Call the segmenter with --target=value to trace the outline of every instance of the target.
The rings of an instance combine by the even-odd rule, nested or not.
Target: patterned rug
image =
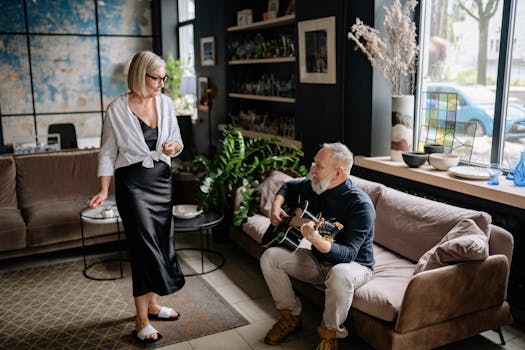
[[[131,290],[131,278],[109,281],[95,281],[85,278],[82,273],[83,267],[82,260],[9,272],[0,273],[0,349],[12,350],[19,349],[70,349],[74,350],[89,349],[131,349],[154,348],[213,334],[250,323],[231,306],[200,276],[187,277],[185,287],[180,291],[172,295],[160,298],[161,304],[174,307],[182,314],[178,321],[151,321],[152,325],[162,333],[163,339],[148,346],[139,343],[130,333],[134,328],[134,306]],[[90,274],[101,275],[112,273],[117,264],[108,268],[108,264],[99,264],[90,269]],[[191,271],[190,267],[182,265],[185,272]]]

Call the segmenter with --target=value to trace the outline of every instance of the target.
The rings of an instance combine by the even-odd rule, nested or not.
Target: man
[[[273,247],[266,250],[260,260],[262,272],[281,316],[279,320],[266,335],[265,342],[272,345],[280,344],[288,336],[300,328],[302,304],[293,291],[290,276],[308,283],[325,287],[325,303],[322,324],[316,328],[321,340],[318,349],[338,349],[337,338],[345,338],[349,333],[343,325],[351,306],[355,289],[366,283],[371,277],[374,263],[373,244],[375,213],[374,207],[366,193],[354,186],[349,178],[351,168],[353,164],[353,153],[342,143],[332,143],[323,145],[316,155],[307,179],[289,181],[282,186],[277,193],[272,205],[270,218],[272,226],[278,226],[288,214],[282,209],[283,204],[293,207],[306,199],[309,203],[309,212],[314,214],[321,213],[323,218],[337,221],[344,226],[332,242],[323,238],[316,229],[314,221],[301,225],[301,233],[305,239],[312,243],[312,250],[302,249],[292,252],[280,247]]]

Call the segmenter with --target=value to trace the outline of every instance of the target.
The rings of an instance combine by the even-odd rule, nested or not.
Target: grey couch
[[[430,349],[472,336],[487,330],[496,330],[512,321],[509,305],[506,300],[506,292],[513,247],[513,238],[509,232],[492,224],[488,214],[436,202],[397,191],[380,184],[352,176],[350,180],[369,195],[376,209],[374,250],[376,263],[372,280],[357,290],[346,324],[355,333],[376,349]],[[279,172],[275,172],[258,187],[261,193],[260,213],[252,217],[239,229],[230,231],[231,239],[255,257],[259,258],[263,251],[260,243],[262,236],[269,224],[268,216],[274,194],[283,182],[292,178]],[[294,285],[301,294],[322,305],[323,295],[321,290],[295,280]],[[241,197],[237,195],[236,206],[241,202]]]
[[[50,153],[7,155],[0,155],[0,259],[3,259],[81,246],[81,237],[79,212],[86,204],[86,200],[100,189],[97,177],[98,150],[70,150]],[[85,224],[85,231],[88,245],[116,240],[116,225],[107,225]]]

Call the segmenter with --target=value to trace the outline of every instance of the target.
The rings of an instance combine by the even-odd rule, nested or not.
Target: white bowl
[[[198,209],[197,205],[192,205],[184,204],[182,205],[177,205],[173,206],[172,213],[176,218],[184,219],[188,219],[193,218],[201,214],[204,211]]]
[[[429,157],[428,161],[431,165],[431,166],[438,170],[442,170],[445,171],[452,167],[457,166],[459,163],[460,158],[456,155],[443,153],[433,153],[429,155]]]

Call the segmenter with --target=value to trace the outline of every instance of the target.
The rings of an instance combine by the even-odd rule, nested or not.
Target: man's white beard
[[[317,183],[314,183],[314,176],[310,173],[309,173],[307,178],[311,179],[311,185],[314,192],[319,195],[327,190],[331,182],[335,176],[330,176],[322,180]]]

